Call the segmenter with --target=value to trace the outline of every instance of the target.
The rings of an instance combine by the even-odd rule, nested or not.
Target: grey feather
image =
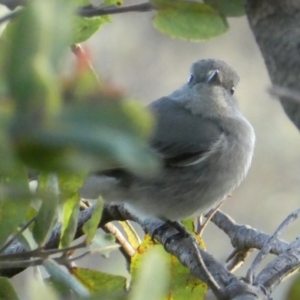
[[[221,128],[216,123],[209,119],[205,119],[200,115],[191,116],[190,112],[178,102],[176,102],[167,97],[164,97],[152,103],[148,106],[155,116],[156,124],[153,135],[151,139],[150,144],[162,157],[165,162],[166,166],[171,165],[183,166],[192,164],[198,161],[208,153],[215,142],[217,142],[223,132]]]

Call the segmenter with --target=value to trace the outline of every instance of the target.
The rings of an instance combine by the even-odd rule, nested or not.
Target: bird
[[[133,213],[143,216],[150,216],[175,222],[191,217],[199,216],[209,209],[217,205],[243,181],[249,170],[253,155],[255,143],[255,134],[252,126],[239,110],[234,93],[240,78],[235,71],[223,61],[216,59],[202,59],[197,61],[192,65],[189,79],[183,86],[170,94],[151,103],[146,107],[154,116],[155,124],[153,132],[149,140],[149,146],[159,157],[162,163],[162,170],[155,178],[139,177],[122,168],[117,168],[97,173],[85,182],[80,191],[81,197],[86,198],[94,198],[100,194],[106,203],[125,204]]]

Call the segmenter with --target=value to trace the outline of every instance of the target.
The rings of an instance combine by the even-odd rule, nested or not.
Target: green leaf
[[[86,238],[85,242],[89,245],[92,241],[96,233],[99,224],[101,219],[103,208],[103,201],[101,197],[100,196],[97,200],[97,202],[94,206],[93,212],[90,219],[84,224],[82,229],[85,234],[87,235]]]
[[[111,17],[108,15],[104,16],[97,16],[89,18],[85,17],[74,17],[73,26],[74,30],[72,43],[75,44],[80,43],[85,41],[89,38],[96,32],[105,24],[112,21]],[[107,0],[109,1],[105,1],[101,7],[105,8],[103,7],[110,5],[120,5],[124,2],[123,1],[117,0]],[[79,1],[81,6],[90,4],[90,2],[86,1]]]
[[[207,291],[207,286],[202,282],[191,274],[188,268],[182,265],[176,257],[166,252],[165,251],[162,245],[154,243],[152,239],[149,235],[145,235],[145,237],[142,243],[138,248],[131,260],[130,270],[133,280],[133,282],[138,279],[138,270],[142,267],[141,263],[143,256],[154,248],[159,250],[165,257],[165,264],[167,264],[169,272],[168,275],[170,278],[169,289],[161,299],[172,299],[176,300],[183,299],[196,300],[200,300],[205,299],[205,295]],[[155,278],[157,279],[158,272],[156,272]],[[159,282],[159,279],[156,281]]]
[[[35,239],[39,246],[43,246],[46,242],[49,235],[58,217],[58,206],[59,202],[58,195],[58,183],[56,175],[41,174],[39,177],[39,185],[38,189],[43,198],[42,200],[42,204],[38,212],[36,220],[33,229],[33,235]]]
[[[79,214],[80,198],[78,194],[79,193],[75,194],[64,203],[63,210],[63,217],[61,235],[60,241],[59,248],[64,248],[70,246],[71,243],[74,239],[77,228],[78,218]]]
[[[36,124],[41,121],[43,115],[56,111],[60,106],[60,100],[58,88],[58,83],[55,77],[55,71],[59,66],[61,58],[70,42],[71,32],[70,22],[70,17],[73,12],[73,1],[69,0],[63,1],[58,0],[48,1],[42,1],[37,0],[30,1],[15,20],[9,24],[6,30],[5,39],[7,43],[5,59],[7,80],[11,96],[16,103],[15,109],[17,114],[16,119],[29,117],[26,112],[34,112],[39,118],[30,118],[30,122]]]
[[[298,300],[300,296],[300,276],[298,275],[295,279],[291,286],[289,288],[287,292],[287,296],[283,299],[286,300]]]
[[[154,0],[150,1],[156,6],[157,13],[154,18],[153,23],[156,28],[163,33],[167,34],[171,37],[186,40],[197,41],[206,40],[215,37],[224,33],[228,30],[228,25],[225,18],[220,13],[209,6],[201,3],[192,2],[181,0],[176,1],[168,0]]]
[[[242,0],[229,0],[223,1],[225,0],[204,0],[204,2],[220,12],[226,16],[231,17],[237,17],[241,16],[245,14],[245,12]]]
[[[100,99],[106,95],[99,94],[97,101],[91,105],[87,103],[83,104],[74,105],[63,110],[61,114],[52,122],[48,128],[36,128],[34,135],[35,143],[48,151],[52,158],[55,152],[60,153],[57,155],[58,161],[52,160],[48,167],[57,168],[64,170],[72,168],[79,172],[88,168],[95,170],[118,167],[122,166],[139,175],[152,176],[159,170],[159,163],[156,156],[149,148],[144,137],[149,135],[149,129],[152,124],[152,119],[149,113],[137,104],[129,104],[124,101],[115,101],[108,98]],[[49,160],[46,151],[46,156],[38,161],[34,160],[34,154],[38,149],[29,145],[29,152],[24,148],[23,158],[31,164],[39,163],[39,167],[47,167],[44,163],[49,165]]]
[[[85,179],[88,174],[87,172],[76,173],[78,174],[72,173],[73,174],[68,173],[60,174],[58,178],[59,182],[60,195],[60,199],[61,203],[63,203],[73,197],[77,195],[79,189],[82,185]]]
[[[157,300],[166,299],[167,293],[170,276],[168,269],[168,263],[166,259],[166,255],[161,248],[156,247],[148,251],[143,255],[142,260],[134,280],[131,292],[130,300],[134,300]],[[155,278],[155,288],[149,290],[149,282],[153,282],[153,278]]]
[[[203,240],[195,231],[195,222],[194,218],[190,218],[182,221],[182,223],[187,229],[195,238],[201,247],[201,248],[205,249],[205,245]]]
[[[63,216],[61,236],[60,243],[60,248],[68,247],[73,240],[76,232],[78,220],[79,211],[80,203],[80,197],[78,193],[79,188],[81,187],[88,173],[83,173],[76,174],[60,174],[59,178],[60,198],[60,202],[64,204],[63,207]]]
[[[31,198],[28,186],[27,176],[23,167],[15,170],[15,174],[5,177],[0,177],[0,187],[1,191],[0,198],[0,247],[2,247],[6,241],[8,237],[16,231],[19,225],[25,220],[27,212],[30,206]]]
[[[31,232],[28,228],[16,239],[21,243],[25,250],[26,249],[28,251],[36,249],[38,246],[33,236],[32,230]]]
[[[19,298],[13,286],[8,278],[0,277],[0,287],[1,285],[0,294],[0,299],[15,300],[19,300]]]
[[[204,300],[208,289],[207,285],[191,274],[189,269],[181,264],[178,259],[174,256],[172,256],[171,261],[171,275],[172,280],[171,281],[169,295],[171,295],[173,300],[179,299],[200,300]]]
[[[80,268],[73,268],[72,271],[73,275],[93,294],[101,292],[101,293],[112,292],[122,291],[126,284],[126,278],[120,276],[114,275],[109,274],[98,271],[88,269]]]
[[[139,246],[141,242],[137,233],[133,227],[130,223],[129,221],[119,221],[120,226],[121,225],[127,236],[128,241],[134,249],[137,249]]]

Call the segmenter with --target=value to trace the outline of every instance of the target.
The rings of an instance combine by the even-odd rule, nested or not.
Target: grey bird
[[[192,65],[190,78],[186,84],[168,96],[159,99],[148,106],[155,116],[156,124],[149,146],[160,155],[164,167],[160,175],[153,179],[139,178],[122,169],[116,169],[101,173],[87,180],[80,191],[83,198],[94,198],[101,193],[106,203],[125,203],[135,213],[147,216],[155,216],[165,220],[178,221],[191,216],[198,216],[208,209],[219,203],[240,184],[245,177],[251,164],[255,141],[254,129],[241,113],[233,96],[234,91],[239,80],[238,74],[223,61],[212,59],[198,61]]]

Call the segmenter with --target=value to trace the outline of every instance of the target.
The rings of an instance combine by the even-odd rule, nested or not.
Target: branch
[[[252,248],[258,249],[262,249],[265,243],[270,237],[270,236],[246,225],[241,225],[235,222],[231,217],[220,211],[217,211],[211,220],[215,225],[226,233],[230,239],[233,247],[239,250],[251,249]],[[289,245],[288,243],[279,239],[275,239],[271,246],[270,253],[278,255],[284,252],[288,249]]]
[[[224,299],[224,294],[226,299],[245,299],[247,294],[248,299],[257,300],[267,299],[262,290],[265,290],[269,295],[279,283],[283,279],[292,272],[299,268],[300,256],[298,249],[288,249],[292,246],[299,246],[299,243],[294,242],[289,245],[285,242],[275,239],[270,251],[276,254],[280,253],[279,257],[269,264],[257,277],[253,286],[240,281],[209,254],[198,247],[195,252],[195,247],[192,240],[187,238],[179,238],[175,234],[176,230],[168,225],[164,225],[164,232],[157,230],[164,223],[157,219],[143,219],[132,214],[121,206],[112,205],[108,205],[104,209],[102,219],[98,227],[101,227],[108,222],[115,220],[123,220],[128,219],[139,223],[143,228],[147,232],[164,245],[166,251],[174,255],[186,266],[190,269],[192,274],[209,284],[218,299]],[[211,220],[220,228],[229,234],[233,245],[251,248],[256,247],[260,249],[270,237],[249,227],[236,224],[230,217],[218,211]],[[77,238],[83,235],[82,228],[83,224],[91,217],[94,207],[90,207],[80,213],[76,237]],[[52,232],[49,240],[46,245],[46,249],[52,249],[57,248],[59,243],[61,226],[57,226]],[[220,287],[217,291],[214,286],[210,285],[209,279],[199,263],[198,252],[200,252],[205,265]],[[21,253],[26,251],[19,242],[14,242],[5,252],[6,254],[13,253]],[[24,268],[11,268],[9,269],[0,270],[0,275],[10,277],[22,271]],[[252,244],[249,239],[253,239]],[[244,298],[239,298],[242,294]]]
[[[91,17],[108,15],[121,13],[130,12],[141,12],[150,11],[155,9],[153,5],[150,3],[141,3],[143,4],[139,4],[128,6],[98,7],[88,6],[82,7],[77,10],[77,14],[80,16],[85,17]]]
[[[265,300],[266,298],[259,288],[249,285],[240,281],[232,274],[227,270],[209,254],[198,247],[196,250],[192,239],[186,238],[180,238],[173,233],[177,233],[175,229],[167,225],[164,226],[164,232],[156,229],[165,223],[157,219],[145,219],[133,215],[122,206],[107,205],[104,210],[102,219],[99,225],[99,227],[113,220],[122,220],[129,219],[139,223],[143,228],[147,232],[164,245],[166,251],[176,256],[183,265],[187,266],[194,275],[209,285],[218,299],[233,299],[237,300],[242,295],[248,295],[250,300]],[[76,238],[80,237],[83,233],[81,229],[83,225],[90,217],[94,207],[92,207],[80,212],[78,227],[76,234]],[[53,231],[47,244],[46,249],[56,248],[59,242],[61,226],[57,226]],[[200,252],[205,265],[214,279],[217,283],[220,289],[216,289],[210,282],[208,277],[199,263],[198,252]],[[23,270],[20,268],[18,269],[10,269],[0,270],[2,276],[12,276]],[[23,252],[25,251],[19,243],[15,243],[5,252]]]
[[[281,254],[275,259],[267,265],[257,277],[254,282],[254,285],[260,286],[264,286],[266,290],[267,295],[270,295],[279,284],[285,279],[297,271],[299,271],[300,265],[300,248],[293,248],[286,251],[286,252]]]
[[[139,4],[128,6],[123,6],[95,7],[90,5],[78,8],[76,12],[78,16],[90,18],[92,17],[123,13],[130,12],[144,12],[153,10],[156,8],[152,4],[148,3]],[[15,18],[20,14],[20,10],[17,10],[6,15],[0,18],[0,24],[6,22]],[[0,4],[7,6],[11,10],[15,9],[19,5],[24,5],[25,1],[18,0],[13,2],[10,6],[8,1],[2,1],[0,0]],[[7,3],[7,4],[2,3],[4,2]]]
[[[248,272],[247,273],[246,278],[247,282],[253,283],[252,282],[259,265],[263,259],[269,252],[271,248],[273,243],[283,232],[287,227],[299,217],[300,213],[300,208],[289,215],[280,225],[273,235],[269,237],[269,238],[265,243],[263,247],[255,258]]]

